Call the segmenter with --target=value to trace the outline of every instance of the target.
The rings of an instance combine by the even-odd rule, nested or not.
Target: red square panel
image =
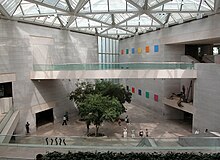
[[[132,93],[135,93],[135,89],[136,88],[132,87]]]
[[[158,95],[156,94],[154,94],[154,101],[158,102]]]
[[[121,53],[122,54],[124,54],[124,50],[122,48]]]

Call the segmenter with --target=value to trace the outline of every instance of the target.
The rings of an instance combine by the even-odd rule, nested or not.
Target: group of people
[[[145,137],[143,136],[148,137],[149,135],[148,129],[145,130],[145,134],[144,132],[141,128],[139,131],[139,137]],[[127,138],[128,134],[127,129],[125,126],[123,129],[123,133],[122,137]],[[135,131],[133,128],[131,131],[131,137],[134,138],[135,138]]]
[[[139,137],[145,137],[143,136],[148,137],[149,135],[148,129],[145,129],[145,133],[142,129],[140,129],[138,135],[139,133]],[[128,134],[127,129],[127,127],[125,127],[123,128],[122,137],[127,138]],[[127,114],[124,120],[126,123],[126,124],[130,124],[130,122],[128,116]],[[131,137],[134,138],[135,138],[135,131],[133,128],[131,131]],[[121,119],[118,120],[118,125],[121,126]]]

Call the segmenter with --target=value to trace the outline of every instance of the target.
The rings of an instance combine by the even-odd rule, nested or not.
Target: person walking
[[[30,125],[28,121],[25,126],[26,128],[26,132],[27,134],[31,132],[28,131],[30,131],[29,127]]]
[[[67,125],[67,119],[65,115],[63,117],[63,121],[62,125]]]

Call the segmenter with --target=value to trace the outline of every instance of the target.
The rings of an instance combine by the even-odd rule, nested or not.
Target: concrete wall
[[[75,88],[75,80],[54,80],[34,81],[30,80],[30,73],[33,69],[33,64],[47,64],[78,63],[83,63],[98,62],[97,49],[97,37],[93,36],[75,33],[61,30],[15,22],[3,20],[0,20],[0,73],[16,73],[16,80],[13,84],[13,98],[15,110],[20,110],[20,120],[15,133],[24,133],[26,120],[30,123],[30,128],[32,132],[36,129],[35,126],[36,123],[35,114],[31,108],[38,105],[45,105],[48,103],[55,103],[54,112],[55,122],[62,119],[60,119],[66,111],[74,113],[74,106],[67,98],[67,94]]]
[[[220,22],[219,24],[220,14],[217,14],[206,18],[194,21],[171,27],[165,28],[155,31],[126,39],[120,41],[120,50],[124,50],[124,54],[120,54],[120,62],[145,62],[158,61],[156,62],[165,61],[181,61],[181,56],[185,54],[185,44],[189,44],[193,42],[193,44],[217,42],[220,37]],[[218,90],[219,75],[217,66],[208,66],[207,64],[199,64],[198,68],[200,72],[195,84],[194,95],[195,101],[193,105],[196,107],[195,117],[194,117],[193,121],[194,128],[198,128],[203,129],[208,128],[220,131],[218,124],[219,120],[219,114],[220,110],[217,107],[219,103],[218,97],[220,90]],[[188,88],[191,79],[181,81],[175,80],[158,80],[157,84],[151,79],[144,80],[124,80],[125,85],[133,86],[135,88],[141,88],[144,92],[151,89],[152,95],[159,92],[159,96],[167,96],[173,92],[178,93],[180,92],[183,84]],[[145,106],[161,112],[167,118],[180,118],[184,116],[179,111],[170,109],[170,107],[166,106],[159,102],[155,103],[153,99],[149,100],[139,97],[136,92],[133,96],[133,102],[141,104]],[[154,49],[155,45],[159,45],[159,52],[155,52]],[[149,52],[145,52],[145,47],[147,46],[151,47]],[[133,55],[130,48],[135,48],[135,52]],[[142,52],[138,54],[138,48],[142,48]],[[126,54],[126,49],[129,49],[129,54]],[[202,71],[203,65],[205,69]]]
[[[173,45],[167,45],[163,44],[160,40],[167,31],[168,30],[161,30],[159,31],[152,32],[145,34],[141,35],[137,35],[131,38],[120,41],[120,50],[124,50],[124,54],[120,54],[119,58],[119,62],[181,62],[181,56],[185,54],[185,47],[183,44]],[[161,113],[162,116],[167,119],[182,119],[183,117],[182,112],[167,106],[163,105],[162,101],[163,97],[167,97],[173,93],[180,93],[180,80],[156,79],[147,79],[137,80],[129,79],[124,81],[126,85],[130,87],[131,90],[132,86],[136,91],[133,95],[132,102],[142,105],[155,111]],[[138,89],[142,89],[142,96],[138,95]],[[157,52],[154,51],[155,46],[159,46],[159,51]],[[146,92],[149,92],[150,96],[149,99],[145,97]],[[155,102],[154,95],[158,95],[158,101]],[[146,52],[146,46],[149,46],[150,50],[149,52]],[[141,48],[142,52],[138,54],[138,48]],[[132,54],[132,48],[135,48],[135,52],[136,53]],[[126,55],[126,49],[129,49],[129,53]]]
[[[193,126],[193,130],[198,129],[202,132],[206,129],[210,130],[211,131],[216,131],[220,132],[220,124],[219,126],[220,119],[220,97],[219,99],[220,91],[220,68],[219,64],[196,64],[196,68],[198,72],[198,77],[195,81],[194,90],[195,91],[194,96],[194,105],[196,109],[193,121],[194,122]]]

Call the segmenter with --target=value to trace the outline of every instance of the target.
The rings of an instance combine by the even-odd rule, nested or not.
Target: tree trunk
[[[90,124],[89,123],[85,124],[87,125],[87,136],[89,135],[89,131],[90,127],[89,129]]]
[[[99,136],[98,135],[99,126],[97,124],[96,127],[95,137]]]

